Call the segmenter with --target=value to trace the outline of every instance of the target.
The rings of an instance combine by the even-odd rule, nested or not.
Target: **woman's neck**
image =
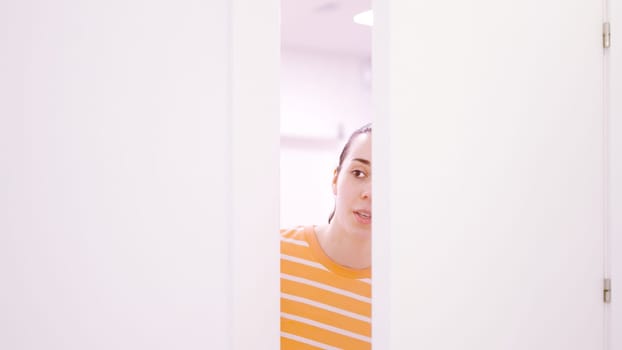
[[[357,237],[347,232],[340,227],[333,221],[332,223],[315,227],[317,238],[324,253],[332,260],[338,264],[349,268],[358,269],[363,269],[371,267],[371,238],[365,238]]]

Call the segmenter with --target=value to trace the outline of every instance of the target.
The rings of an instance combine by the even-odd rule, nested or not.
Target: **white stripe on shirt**
[[[281,241],[284,242],[290,243],[301,246],[309,247],[309,246],[308,242],[300,240],[298,240],[290,238],[281,237]]]
[[[281,273],[281,278],[292,281],[308,285],[329,291],[338,294],[342,295],[361,301],[371,304],[371,299],[352,292],[328,285],[311,280],[300,277],[287,274]]]
[[[281,293],[281,297],[285,299],[301,303],[312,306],[342,315],[348,317],[369,323],[371,323],[371,318],[355,313],[348,311],[329,305],[325,304],[309,299],[285,293]]]
[[[283,254],[281,254],[281,259],[285,260],[306,265],[309,266],[321,269],[325,271],[329,270],[323,265],[319,263],[311,261],[301,258],[289,255]]]
[[[369,343],[371,343],[371,338],[352,332],[336,327],[319,322],[309,319],[281,312],[281,317],[303,323],[335,333]]]
[[[302,343],[314,346],[322,349],[331,350],[340,350],[339,348],[333,347],[316,341],[285,332],[281,332],[281,337],[293,340]]]

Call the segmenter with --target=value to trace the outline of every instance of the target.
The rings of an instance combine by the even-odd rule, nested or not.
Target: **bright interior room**
[[[338,156],[350,133],[357,128],[372,121],[371,87],[371,23],[359,24],[360,13],[369,13],[372,1],[344,0],[325,1],[305,0],[281,0],[281,99],[280,198],[280,224],[283,228],[295,226],[325,223],[334,205],[331,184],[333,172],[338,162]]]

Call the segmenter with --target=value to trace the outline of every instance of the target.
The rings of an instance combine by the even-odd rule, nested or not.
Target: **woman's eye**
[[[366,176],[366,175],[363,171],[357,170],[353,170],[352,173],[355,177],[360,178],[362,178]]]

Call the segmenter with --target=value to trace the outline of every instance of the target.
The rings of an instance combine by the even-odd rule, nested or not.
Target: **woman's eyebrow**
[[[356,161],[357,161],[369,166],[371,165],[370,161],[369,161],[365,159],[359,158],[355,158],[351,160]]]

